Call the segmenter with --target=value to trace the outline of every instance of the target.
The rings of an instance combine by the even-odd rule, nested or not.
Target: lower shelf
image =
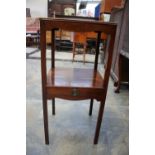
[[[78,100],[92,98],[97,98],[95,99],[100,100],[102,99],[104,87],[103,86],[103,79],[98,71],[93,70],[95,69],[90,69],[72,68],[54,68],[49,71],[47,78],[47,86],[46,84],[47,90],[47,98],[49,99],[54,98],[56,97],[65,99]]]

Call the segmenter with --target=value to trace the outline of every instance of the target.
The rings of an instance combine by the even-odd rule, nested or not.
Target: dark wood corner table
[[[75,19],[59,18],[40,18],[40,37],[41,59],[42,86],[43,111],[44,121],[45,143],[49,145],[48,117],[47,100],[52,100],[52,112],[55,116],[55,98],[58,98],[72,100],[81,100],[90,99],[90,104],[89,115],[92,115],[93,104],[93,100],[96,99],[100,104],[97,122],[94,139],[94,144],[97,144],[102,120],[107,91],[109,79],[110,71],[112,60],[113,49],[114,45],[116,29],[117,25],[114,23],[105,23],[101,21],[95,21]],[[90,69],[78,68],[61,68],[55,67],[55,31],[59,30],[59,29],[68,31],[77,32],[93,32],[97,33],[96,55],[95,56],[94,68]],[[107,63],[105,67],[104,76],[102,76],[98,71],[98,64],[99,46],[101,38],[101,35],[103,32],[109,36],[110,40],[107,46],[108,54],[108,59]],[[46,31],[51,31],[51,43],[52,41],[51,50],[51,68],[47,74],[46,67]]]

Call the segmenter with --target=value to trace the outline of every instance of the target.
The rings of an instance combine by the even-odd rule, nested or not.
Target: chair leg
[[[73,57],[72,62],[74,62],[75,54],[75,42],[73,42]]]
[[[102,120],[104,108],[105,102],[101,102],[100,105],[98,117],[96,128],[94,139],[94,144],[97,144],[98,142],[99,134]]]
[[[93,115],[92,114],[93,106],[93,99],[91,99],[90,104],[89,112],[89,116]]]
[[[44,123],[44,127],[45,139],[45,143],[48,144],[49,144],[49,140],[48,127],[48,113],[47,104],[47,100],[45,97],[43,100],[43,111]]]
[[[86,45],[84,43],[84,48],[83,57],[83,61],[85,65],[85,61],[86,51]]]
[[[55,98],[53,98],[52,101],[52,114],[55,115]]]

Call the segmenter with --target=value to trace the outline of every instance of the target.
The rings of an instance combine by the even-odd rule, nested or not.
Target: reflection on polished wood
[[[53,99],[51,98],[57,97],[65,99],[77,100],[84,99],[94,98],[98,100],[101,100],[103,97],[103,93],[104,89],[103,84],[103,80],[99,72],[93,69],[89,69],[73,68],[54,68],[50,70],[47,77],[47,95],[48,99]],[[72,93],[73,89],[77,91],[79,93],[78,94],[73,96]]]
[[[45,143],[49,145],[48,121],[47,99],[52,99],[52,103],[53,107],[52,112],[54,116],[55,112],[55,98],[59,98],[71,100],[80,100],[89,99],[91,100],[90,105],[89,115],[92,116],[93,104],[93,99],[96,99],[100,103],[97,122],[96,127],[94,138],[94,144],[98,143],[99,134],[102,120],[107,91],[109,79],[110,71],[112,60],[113,49],[114,45],[116,29],[116,23],[105,23],[97,21],[87,21],[76,19],[62,19],[58,18],[54,19],[48,18],[41,18],[40,21],[40,32],[41,62],[42,84],[43,109],[44,123],[45,139]],[[58,29],[67,31],[76,32],[80,32],[84,33],[88,32],[92,32],[96,33],[97,37],[96,46],[96,53],[95,57],[94,68],[90,69],[78,68],[57,68],[55,65],[55,38],[56,34],[55,33]],[[98,66],[99,46],[102,34],[102,32],[110,36],[108,47],[107,45],[108,55],[107,63],[105,69],[104,76],[101,76],[98,70]],[[46,32],[50,30],[51,32],[52,43],[51,52],[51,68],[47,75],[46,70]]]
[[[93,69],[89,69],[73,68],[54,68],[49,71],[47,78],[47,87],[54,87],[63,86],[74,87],[78,87],[99,88],[103,88],[103,80],[99,72]]]

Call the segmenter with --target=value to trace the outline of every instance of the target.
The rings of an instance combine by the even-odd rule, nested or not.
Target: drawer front
[[[70,87],[48,87],[47,90],[47,98],[49,99],[57,97],[58,98],[68,99],[72,100],[76,100],[87,99],[94,98],[98,100],[101,100],[103,96],[104,89],[96,88],[86,88]]]

